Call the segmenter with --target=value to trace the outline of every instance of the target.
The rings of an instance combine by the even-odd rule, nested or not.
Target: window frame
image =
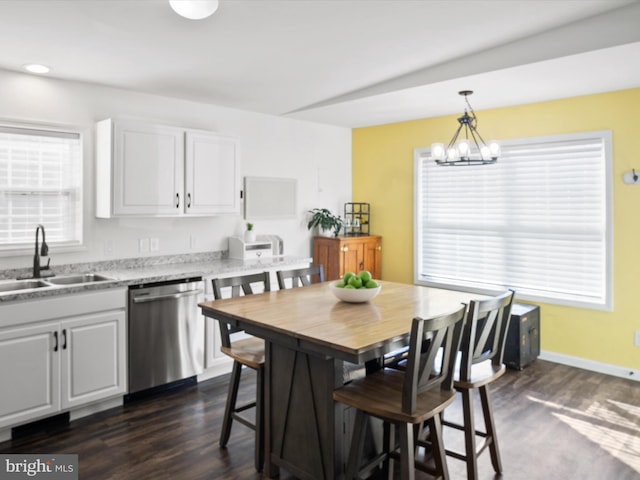
[[[430,148],[415,148],[414,153],[414,253],[414,284],[456,290],[467,291],[480,294],[508,288],[514,288],[518,299],[522,300],[597,310],[612,311],[613,307],[613,191],[612,178],[613,166],[612,133],[608,130],[577,133],[521,138],[501,142],[503,147],[522,145],[526,144],[578,140],[588,138],[599,138],[603,141],[604,153],[604,167],[603,171],[604,193],[604,220],[605,224],[603,261],[604,289],[604,298],[602,302],[588,301],[582,301],[575,298],[561,298],[522,292],[518,292],[517,288],[510,285],[503,285],[481,284],[479,287],[424,279],[421,275],[422,250],[421,235],[423,224],[421,207],[422,181],[421,165],[426,161],[430,154]],[[452,168],[458,170],[468,167],[457,167],[439,166],[436,168]]]
[[[5,130],[15,130],[19,133],[23,133],[27,135],[31,132],[36,135],[40,132],[48,132],[59,135],[77,137],[78,147],[77,176],[77,183],[74,196],[74,202],[76,206],[74,214],[75,219],[74,240],[60,241],[53,240],[47,235],[47,243],[51,251],[66,252],[84,250],[85,223],[84,206],[85,183],[84,170],[84,164],[86,153],[86,145],[85,141],[86,135],[85,129],[77,126],[37,123],[24,123],[8,120],[2,120],[0,126]],[[0,257],[19,256],[33,252],[33,242],[24,242],[0,245]],[[11,189],[0,188],[0,195]],[[33,225],[34,236],[37,225]],[[23,188],[18,188],[13,191],[19,191]],[[27,188],[24,190],[37,190]],[[46,188],[41,190],[46,193]]]

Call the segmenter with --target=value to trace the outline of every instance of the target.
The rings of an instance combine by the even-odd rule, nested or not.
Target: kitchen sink
[[[66,285],[85,284],[113,280],[113,278],[97,274],[89,274],[83,274],[64,276],[48,278],[46,281],[47,283],[55,285]]]
[[[35,279],[33,280],[22,280],[0,281],[0,292],[6,292],[19,291],[29,289],[33,289],[45,287],[49,287],[49,284],[45,282],[40,280]]]

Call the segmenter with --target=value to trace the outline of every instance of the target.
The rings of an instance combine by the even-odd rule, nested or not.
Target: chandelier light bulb
[[[491,141],[489,145],[489,149],[491,154],[491,158],[496,158],[500,157],[501,152],[501,148],[498,142],[494,141]]]
[[[443,143],[433,143],[431,147],[431,156],[436,160],[444,160],[445,158],[445,147]]]
[[[451,162],[456,160],[460,157],[459,156],[457,148],[453,147],[449,147],[447,151],[447,161]]]
[[[457,148],[459,155],[460,158],[469,158],[471,151],[470,145],[468,141],[466,140],[461,140],[457,142]]]
[[[491,150],[488,146],[484,145],[483,145],[480,150],[480,152],[482,159],[490,159],[491,157]]]
[[[178,14],[186,18],[196,20],[208,17],[214,13],[218,8],[219,4],[219,0],[169,0],[171,8]]]

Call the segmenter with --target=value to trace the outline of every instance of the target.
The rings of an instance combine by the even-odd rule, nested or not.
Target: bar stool
[[[452,313],[428,319],[414,318],[412,324],[406,370],[388,369],[384,368],[363,378],[355,380],[334,391],[333,399],[356,409],[355,423],[347,468],[347,479],[353,479],[370,472],[382,462],[390,477],[393,472],[393,459],[400,459],[401,479],[414,480],[416,467],[443,480],[449,477],[441,431],[440,413],[454,401],[456,393],[453,389],[453,370],[462,335],[466,306]],[[376,417],[384,421],[385,428],[384,451],[361,466],[362,451],[368,422],[368,416]],[[415,455],[416,446],[415,437],[418,428],[423,422],[429,426],[435,469],[423,463],[416,462]],[[394,432],[397,427],[399,434],[400,451],[398,456]],[[437,357],[440,348],[442,353]]]
[[[286,279],[292,279],[292,288],[310,285],[312,283],[319,283],[324,282],[324,270],[323,265],[319,264],[317,265],[312,265],[308,267],[299,269],[277,271],[276,274],[279,287],[281,290],[287,288],[286,283]]]
[[[482,300],[475,300],[470,302],[459,358],[454,377],[454,387],[462,395],[463,411],[463,425],[443,420],[442,425],[464,431],[465,441],[465,454],[446,449],[447,455],[466,462],[468,479],[478,479],[477,457],[488,447],[495,473],[503,473],[489,389],[490,383],[502,376],[505,372],[503,361],[504,346],[510,318],[510,313],[514,292],[510,290],[493,298]],[[476,430],[474,421],[473,392],[476,388],[479,392],[486,433]],[[476,435],[485,439],[479,449],[476,445]]]
[[[221,336],[221,351],[233,359],[233,364],[219,444],[224,448],[227,444],[230,436],[232,424],[234,420],[241,423],[255,431],[255,450],[254,461],[256,470],[261,471],[264,464],[264,428],[263,415],[264,365],[265,349],[263,340],[253,337],[231,341],[231,334],[242,331],[228,323],[218,320]],[[223,278],[216,278],[212,280],[213,291],[215,300],[223,299],[222,289],[231,287],[231,297],[239,297],[241,292],[246,296],[254,293],[254,285],[262,286],[265,292],[270,291],[270,279],[268,271],[263,273]],[[256,373],[256,400],[237,407],[237,397],[243,366],[253,369]],[[249,408],[255,408],[255,419],[254,423],[239,414]]]

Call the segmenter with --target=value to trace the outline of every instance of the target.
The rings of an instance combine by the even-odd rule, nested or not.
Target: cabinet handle
[[[176,208],[179,208],[180,202],[180,198],[179,193],[176,193]]]
[[[363,270],[364,268],[364,263],[362,262],[360,262],[359,266],[360,270]]]
[[[58,351],[59,342],[58,341],[58,332],[56,331],[54,331],[53,334],[55,341],[54,347],[53,351],[56,352]]]
[[[380,251],[381,251],[381,246],[377,246],[377,250]]]
[[[187,208],[191,208],[191,195],[189,192],[187,195]]]
[[[67,349],[67,333],[66,329],[63,329],[62,333],[63,337],[63,344],[62,349],[65,350]]]
[[[347,252],[349,250],[347,246],[344,246],[341,248],[342,252]]]

